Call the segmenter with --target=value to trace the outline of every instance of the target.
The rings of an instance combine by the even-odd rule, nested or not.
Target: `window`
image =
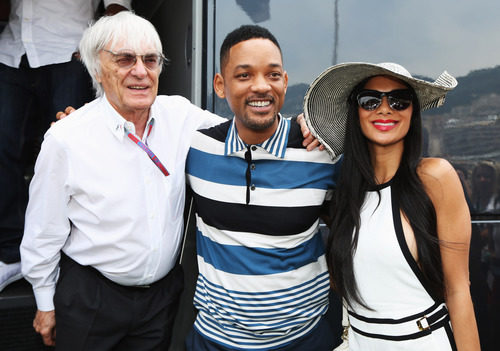
[[[500,47],[498,43],[500,2],[493,0],[466,1],[462,0],[388,0],[382,1],[340,0],[208,0],[208,78],[218,71],[219,48],[226,34],[242,24],[257,24],[268,28],[277,38],[282,48],[285,68],[289,75],[289,85],[285,104],[281,112],[288,117],[302,112],[303,96],[311,82],[326,68],[336,63],[351,61],[372,62],[397,62],[406,67],[414,76],[434,81],[445,69],[459,80],[459,86],[448,94],[444,107],[423,113],[425,156],[445,157],[454,165],[463,183],[474,221],[470,257],[472,290],[483,350],[493,350],[498,343],[500,323],[500,217],[500,68]],[[206,86],[208,93],[207,107],[226,117],[232,116],[227,104],[213,94],[210,77]]]

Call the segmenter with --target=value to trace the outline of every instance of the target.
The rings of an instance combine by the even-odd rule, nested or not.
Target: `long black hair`
[[[337,188],[331,208],[332,225],[327,247],[327,255],[332,284],[339,295],[347,300],[349,304],[354,301],[370,309],[362,299],[357,287],[353,267],[353,257],[357,246],[360,223],[360,211],[364,201],[366,192],[375,188],[377,184],[375,178],[367,140],[361,131],[356,96],[370,78],[357,85],[352,92],[347,102],[349,108],[343,160]],[[409,130],[404,139],[404,150],[399,167],[392,181],[393,192],[401,210],[413,229],[417,245],[418,263],[434,299],[444,301],[444,286],[435,209],[417,173],[417,169],[421,160],[422,136],[422,123],[418,98],[414,90],[409,86],[413,96],[413,109]]]

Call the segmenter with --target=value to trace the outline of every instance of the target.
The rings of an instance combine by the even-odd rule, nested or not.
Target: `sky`
[[[474,70],[500,65],[500,0],[338,0],[338,23],[337,62],[397,62],[406,67],[411,73],[436,78],[444,69],[458,77],[463,76]],[[270,18],[257,24],[270,29],[282,46],[285,66],[290,75],[290,84],[301,82],[309,83],[322,71],[333,64],[334,40],[334,0],[246,0],[251,3],[269,2]],[[219,48],[224,36],[231,30],[243,24],[255,23],[235,0],[218,0],[216,26],[217,30],[216,47]]]

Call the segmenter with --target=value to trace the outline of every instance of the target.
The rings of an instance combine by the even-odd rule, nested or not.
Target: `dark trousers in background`
[[[29,67],[26,56],[23,57],[20,68],[13,68],[0,63],[0,224],[0,262],[11,263],[19,261],[19,247],[24,227],[24,217],[27,201],[27,182],[24,176],[29,172],[38,151],[42,136],[49,127],[51,121],[55,121],[55,113],[70,105],[76,108],[93,99],[90,77],[81,63],[75,57],[71,62],[34,68]]]
[[[168,275],[147,288],[141,287],[127,287],[119,285],[107,279],[96,270],[86,266],[82,266],[63,254],[60,263],[61,270],[54,299],[56,315],[56,350],[69,351],[77,351],[81,350],[96,351],[114,350],[119,351],[137,351],[158,350],[167,351],[171,339],[174,321],[183,287],[183,273],[180,265],[175,266]]]

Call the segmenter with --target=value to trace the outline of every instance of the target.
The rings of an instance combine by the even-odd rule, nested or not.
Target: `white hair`
[[[128,48],[140,53],[141,48],[146,44],[154,47],[160,53],[162,53],[162,46],[160,38],[154,26],[148,21],[130,11],[123,11],[114,15],[102,17],[84,31],[79,47],[81,59],[92,78],[94,88],[96,91],[96,96],[101,96],[103,93],[102,85],[97,81],[97,76],[101,74],[101,69],[99,57],[99,52],[104,49],[106,45],[111,44],[111,51],[118,41],[125,40]]]

